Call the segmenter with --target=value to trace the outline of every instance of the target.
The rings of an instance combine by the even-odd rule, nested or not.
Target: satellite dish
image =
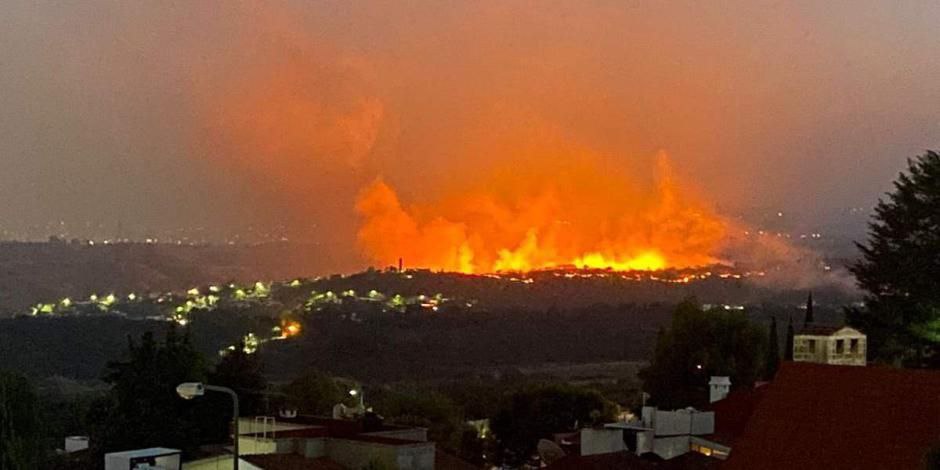
[[[539,439],[537,446],[537,450],[541,460],[546,464],[550,464],[562,458],[566,455],[563,449],[554,442],[546,439]]]

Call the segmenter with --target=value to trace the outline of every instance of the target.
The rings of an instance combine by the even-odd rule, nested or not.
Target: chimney
[[[710,404],[723,399],[729,394],[731,384],[730,377],[726,376],[711,376],[709,383],[710,397]]]
[[[89,448],[89,436],[70,436],[65,438],[65,452],[70,453],[79,451],[84,450]]]

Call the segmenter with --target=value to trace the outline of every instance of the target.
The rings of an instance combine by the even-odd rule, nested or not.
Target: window
[[[857,339],[851,339],[850,342],[850,352],[854,354],[859,352],[859,340]]]
[[[840,339],[836,341],[836,354],[843,354],[844,352],[844,340]]]
[[[816,351],[816,341],[811,339],[811,340],[808,341],[809,348],[809,352],[811,353],[815,353]]]

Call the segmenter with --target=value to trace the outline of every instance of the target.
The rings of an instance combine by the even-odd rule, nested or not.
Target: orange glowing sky
[[[939,143],[940,43],[935,39],[940,7],[936,2],[685,2],[562,1],[428,2],[341,1],[167,2],[11,2],[0,17],[0,159],[0,232],[62,221],[97,235],[149,238],[153,232],[192,226],[217,239],[253,227],[281,227],[289,237],[314,243],[337,261],[313,270],[350,270],[397,263],[474,272],[568,264],[646,267],[695,265],[721,259],[731,213],[752,207],[793,208],[818,218],[822,208],[869,206],[910,156]],[[673,168],[668,179],[655,161],[662,150]]]

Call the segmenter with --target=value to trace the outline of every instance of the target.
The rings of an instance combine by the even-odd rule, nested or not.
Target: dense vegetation
[[[500,454],[498,460],[513,465],[518,465],[525,462],[533,453],[539,439],[551,437],[553,433],[573,432],[584,426],[598,425],[615,419],[619,410],[615,403],[610,402],[597,392],[559,384],[529,387],[504,396],[497,413],[491,422],[492,428]]]
[[[768,335],[763,328],[753,324],[743,312],[731,312],[718,309],[703,310],[698,303],[690,300],[679,305],[674,312],[670,328],[659,331],[656,347],[650,366],[641,372],[646,392],[650,394],[650,403],[666,409],[682,408],[688,406],[700,407],[708,403],[708,382],[711,376],[729,376],[734,386],[749,387],[765,372],[765,365]]]
[[[172,324],[165,321],[143,320],[131,320],[118,317],[95,316],[91,317],[31,318],[0,319],[0,355],[3,359],[2,367],[33,378],[60,376],[82,380],[99,379],[108,361],[121,357],[126,348],[128,337],[139,337],[149,330],[162,337]],[[232,313],[213,312],[196,315],[194,322],[186,328],[195,347],[203,354],[214,356],[220,349],[236,343],[248,332],[262,328],[269,329],[274,322],[269,318]]]
[[[874,358],[909,366],[940,368],[940,290],[937,285],[940,278],[940,154],[930,151],[908,162],[907,172],[900,174],[887,198],[879,202],[870,226],[870,235],[866,244],[859,244],[863,257],[853,268],[859,284],[867,293],[864,308],[848,310],[849,322],[868,334],[869,350]]]
[[[661,304],[639,305],[599,305],[572,310],[483,312],[460,310],[406,314],[368,310],[365,304],[344,304],[299,317],[304,331],[291,340],[267,342],[262,348],[266,375],[277,381],[291,381],[309,368],[368,381],[441,379],[509,369],[528,364],[648,360],[655,344],[656,330],[668,324],[673,306]],[[87,381],[99,378],[106,363],[124,353],[128,336],[137,337],[150,330],[161,338],[172,322],[149,320],[134,320],[111,315],[76,317],[26,317],[0,320],[0,353],[4,368],[38,379],[55,375]],[[229,308],[193,313],[186,327],[194,347],[206,357],[217,357],[218,351],[239,342],[250,332],[270,331],[278,322],[280,308]],[[772,314],[781,319],[803,315],[792,305],[756,305],[745,310],[754,321],[764,325]],[[817,314],[822,322],[838,322],[842,313],[831,307],[817,307]]]
[[[517,462],[527,459],[537,440],[560,430],[573,430],[578,424],[610,420],[619,407],[598,391],[588,387],[543,382],[537,377],[468,378],[443,382],[415,382],[367,385],[349,378],[338,378],[312,369],[283,385],[270,385],[262,375],[260,353],[248,354],[239,348],[223,357],[214,367],[193,346],[189,336],[170,327],[162,340],[147,332],[128,343],[121,360],[110,361],[104,373],[109,389],[74,395],[59,393],[39,395],[24,377],[0,373],[0,444],[8,469],[39,468],[97,468],[105,452],[152,446],[167,446],[183,449],[185,457],[199,457],[201,445],[226,443],[231,415],[230,405],[223,400],[184,401],[175,394],[175,385],[187,381],[204,381],[233,388],[239,394],[244,414],[272,414],[285,407],[298,409],[301,413],[328,415],[335,403],[356,404],[348,392],[352,387],[367,394],[366,405],[394,423],[427,427],[430,438],[445,450],[478,464],[488,462]],[[93,448],[73,456],[57,456],[52,450],[60,446],[63,435],[89,433]],[[468,420],[491,419],[496,438],[485,428],[470,427]]]
[[[669,306],[600,305],[571,311],[442,312],[437,314],[391,315],[380,312],[357,311],[354,318],[345,310],[324,310],[303,320],[304,335],[296,340],[272,343],[265,347],[266,368],[275,376],[294,377],[300,369],[314,368],[341,375],[381,381],[446,378],[482,371],[498,370],[515,366],[550,362],[567,363],[631,360],[643,360],[652,345],[653,332],[668,316]]]
[[[38,412],[39,405],[35,390],[25,378],[9,373],[0,372],[0,470],[14,470],[40,467],[46,459],[41,444],[43,440],[43,431]]]

